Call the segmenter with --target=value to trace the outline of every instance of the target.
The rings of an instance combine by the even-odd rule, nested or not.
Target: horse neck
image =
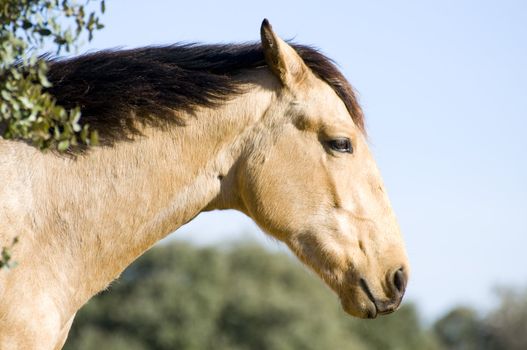
[[[142,130],[144,135],[131,142],[120,142],[111,147],[97,147],[75,159],[62,157],[51,154],[38,155],[37,169],[42,169],[33,184],[33,219],[35,236],[32,240],[39,253],[48,261],[52,277],[64,280],[75,293],[80,304],[105,287],[115,278],[138,256],[159,240],[193,218],[202,211],[220,208],[236,207],[235,200],[230,200],[221,181],[222,176],[230,171],[238,158],[246,140],[271,101],[273,92],[253,86],[252,90],[214,109],[200,109],[187,118],[187,126],[163,129],[150,127]],[[63,266],[70,266],[65,273]]]

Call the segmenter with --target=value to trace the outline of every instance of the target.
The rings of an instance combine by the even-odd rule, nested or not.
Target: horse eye
[[[353,153],[353,148],[350,139],[346,138],[339,138],[329,141],[329,144],[330,148],[338,152],[345,153]]]

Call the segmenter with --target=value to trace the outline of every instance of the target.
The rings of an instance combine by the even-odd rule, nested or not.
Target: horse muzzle
[[[365,278],[360,278],[358,283],[359,287],[355,294],[354,300],[342,299],[343,308],[347,312],[356,317],[373,319],[380,315],[390,314],[398,309],[402,301],[405,292],[408,279],[407,274],[403,268],[400,268],[395,271],[388,274],[386,281],[387,297],[381,296],[372,289]]]

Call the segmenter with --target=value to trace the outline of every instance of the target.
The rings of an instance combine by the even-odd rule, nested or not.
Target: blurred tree
[[[527,288],[520,290],[502,288],[498,292],[500,300],[500,304],[497,309],[492,312],[487,316],[486,321],[492,335],[494,342],[494,349],[521,350],[527,349]]]
[[[453,309],[435,323],[433,329],[442,346],[447,349],[458,350],[521,350],[527,349],[527,290],[501,289],[499,293],[500,305],[483,317],[478,315],[474,310],[464,307],[460,307]]]
[[[492,339],[486,326],[475,310],[465,307],[456,307],[435,323],[433,328],[440,342],[446,349],[459,350],[477,350],[492,349]]]
[[[373,321],[352,319],[342,311],[336,297],[314,276],[285,254],[271,253],[257,246],[245,244],[226,249],[214,248],[199,248],[179,243],[154,248],[129,267],[107,292],[91,300],[78,314],[65,349],[184,349],[279,349],[436,349],[434,339],[424,331],[412,306],[404,307],[392,316]]]
[[[102,28],[96,11],[87,12],[89,0],[80,2],[68,0],[1,0],[0,5],[0,137],[8,139],[20,139],[25,140],[40,148],[54,148],[63,151],[80,142],[88,144],[97,142],[97,133],[89,131],[87,124],[82,127],[79,123],[80,109],[66,110],[56,104],[54,98],[44,90],[51,85],[46,78],[47,67],[45,60],[37,58],[36,51],[46,45],[55,48],[58,55],[62,50],[68,52],[77,45],[85,33],[90,41],[95,30]],[[105,0],[100,0],[100,13],[105,11]]]
[[[431,350],[436,350],[441,349],[437,340],[432,333],[426,330],[419,318],[415,305],[411,304],[407,304],[393,314],[387,315],[368,322],[362,322],[356,319],[351,325],[351,331],[358,335],[360,339],[368,344],[368,349],[374,349],[378,350],[389,349],[408,350],[408,349]]]

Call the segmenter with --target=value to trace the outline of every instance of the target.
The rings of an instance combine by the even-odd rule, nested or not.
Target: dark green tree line
[[[373,320],[358,320],[347,315],[341,310],[337,297],[299,263],[283,253],[271,253],[255,245],[240,244],[227,248],[198,248],[184,243],[172,243],[154,248],[130,266],[108,290],[91,301],[79,312],[65,349],[89,350],[102,348],[119,350],[160,349],[300,349],[407,350],[411,349],[478,350],[512,350],[527,349],[527,291],[504,290],[500,295],[500,304],[492,311],[484,315],[466,307],[454,308],[430,326],[424,325],[415,306],[407,302],[396,313]]]
[[[452,310],[434,324],[434,330],[445,349],[460,350],[516,350],[527,349],[527,290],[506,288],[499,291],[499,305],[493,310],[487,314],[481,315],[474,310],[466,307],[459,307]]]
[[[342,311],[336,296],[305,268],[285,254],[270,253],[255,245],[241,245],[226,249],[212,248],[197,248],[190,245],[178,243],[154,248],[128,268],[121,277],[106,292],[92,300],[77,316],[66,349],[221,349],[402,349],[438,349],[435,339],[422,327],[415,308],[409,303],[395,314],[374,320],[358,320],[350,317]]]

